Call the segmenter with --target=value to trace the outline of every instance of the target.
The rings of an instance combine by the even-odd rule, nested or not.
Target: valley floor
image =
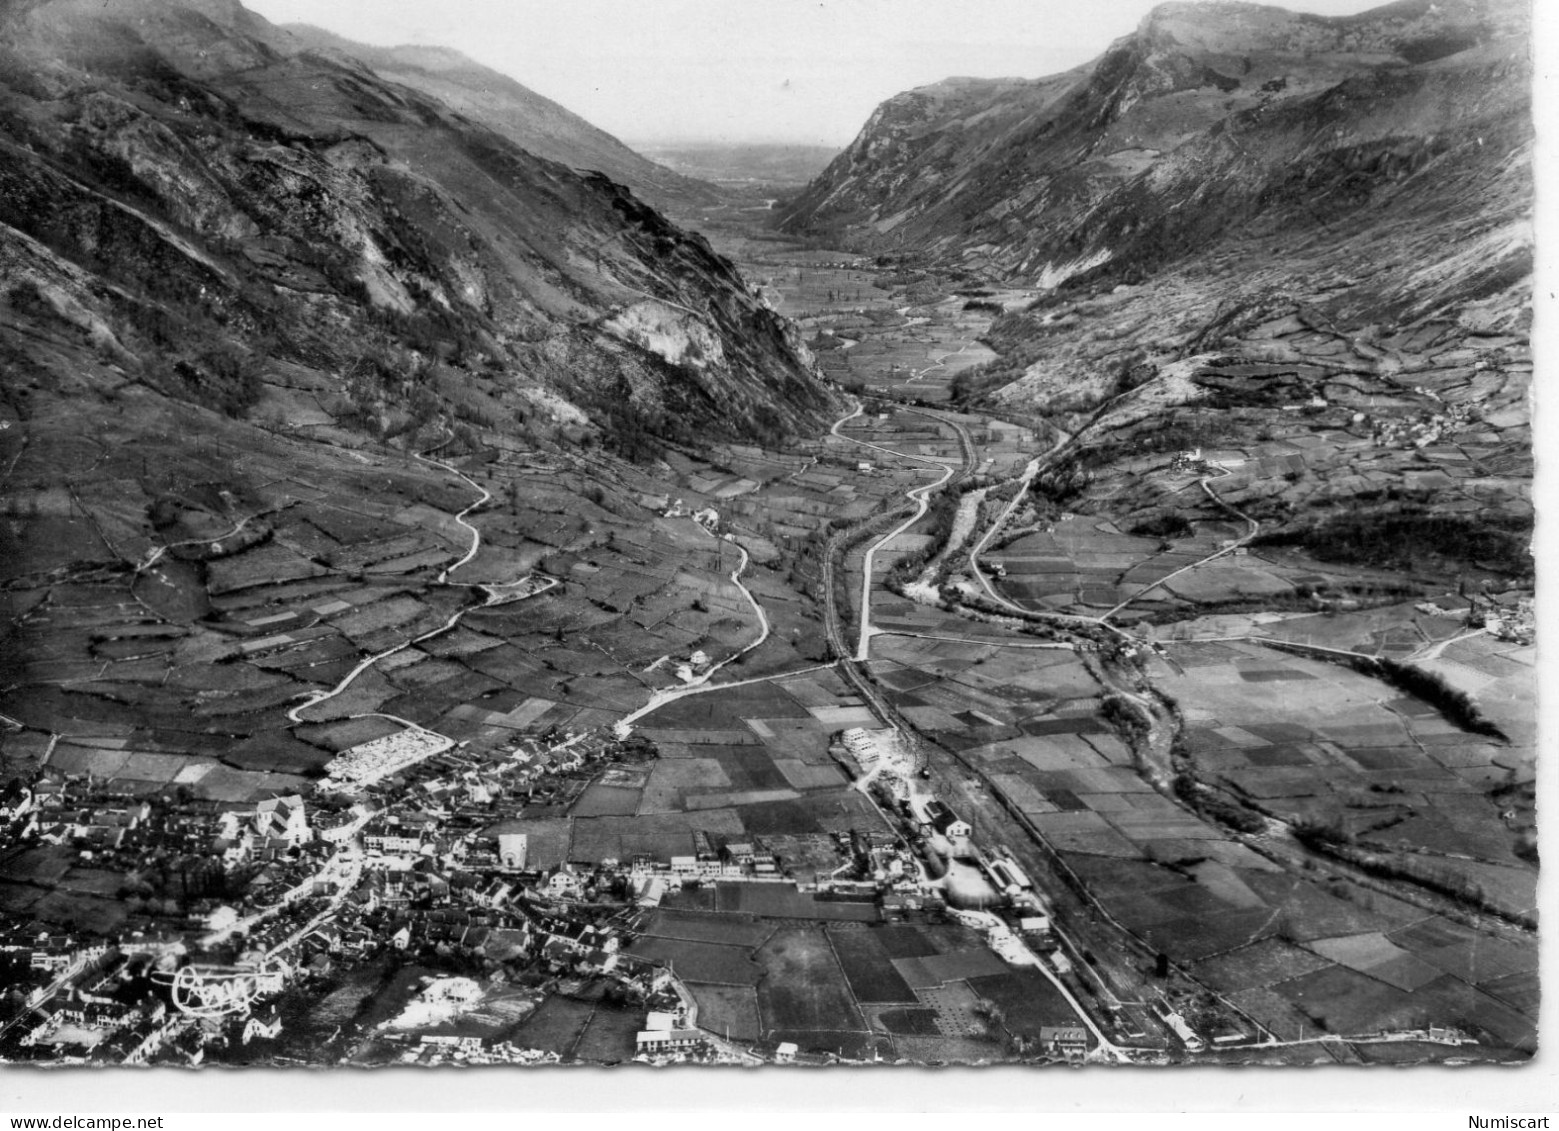
[[[1443,476],[1472,498],[1520,496],[1519,477],[1494,464],[1522,441],[1515,421],[1448,419],[1404,446],[1372,390],[1372,420],[1331,387],[1314,413],[1272,406],[1251,430],[1153,446],[1129,429],[1156,411],[1149,387],[1085,412],[962,411],[950,405],[956,375],[986,359],[990,308],[1036,296],[895,285],[864,259],[714,233],[802,325],[853,402],[828,433],[783,452],[728,446],[636,466],[589,451],[489,446],[477,458],[341,445],[329,423],[278,431],[243,452],[212,442],[150,475],[123,440],[192,426],[126,388],[123,421],[81,436],[63,415],[0,447],[21,546],[7,583],[17,655],[0,691],[5,774],[39,783],[8,801],[0,896],[7,920],[56,932],[16,971],[0,1038],[12,1058],[85,1059],[117,1040],[59,1013],[88,983],[117,981],[116,1001],[167,981],[147,957],[178,953],[212,969],[275,971],[278,1029],[218,1047],[181,1013],[153,1022],[160,1057],[193,1047],[225,1060],[340,1061],[719,1059],[1382,1062],[1527,1057],[1535,1048],[1537,990],[1530,595],[1488,571],[1311,557],[1312,546],[1268,542],[1252,501],[1325,492],[1343,476]],[[135,517],[142,492],[171,501],[154,538]],[[272,816],[275,797],[303,799],[312,836]],[[1089,462],[1117,431],[1134,439]],[[86,944],[117,942],[114,966]]]

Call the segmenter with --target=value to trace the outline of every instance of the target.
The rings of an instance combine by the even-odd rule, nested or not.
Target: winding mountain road
[[[1247,533],[1236,541],[1204,557],[1186,565],[1143,587],[1102,615],[1099,623],[1106,623],[1148,592],[1161,587],[1173,579],[1198,568],[1214,560],[1231,554],[1253,540],[1260,533],[1260,523],[1223,500],[1211,487],[1212,480],[1233,474],[1226,468],[1218,467],[1218,474],[1201,478],[1198,483],[1202,490],[1215,504],[1248,524]]]
[[[471,561],[481,548],[481,535],[478,528],[466,520],[466,516],[490,501],[492,496],[488,490],[450,464],[432,458],[426,453],[417,453],[415,458],[420,461],[446,470],[463,480],[479,493],[480,498],[454,516],[455,522],[470,532],[471,545],[464,555],[440,573],[437,580],[440,584],[447,582],[449,575]]]
[[[512,601],[512,597],[488,589],[482,602],[459,609],[441,626],[367,658],[357,665],[331,689],[307,693],[305,701],[288,711],[287,717],[295,725],[303,723],[302,713],[344,693],[356,679],[379,662],[416,644],[450,631],[470,612],[498,603]],[[479,499],[455,515],[455,521],[470,532],[471,544],[463,556],[439,574],[436,583],[447,584],[449,575],[474,558],[481,546],[480,530],[466,520],[466,516],[492,499],[491,493],[451,465],[431,458],[425,453],[417,453],[416,458],[420,461],[449,471],[463,480],[479,493]]]
[[[709,532],[723,548],[727,541],[739,551],[741,558],[736,568],[728,575],[732,583],[740,589],[759,620],[759,633],[754,640],[681,686],[656,690],[645,704],[616,723],[614,731],[620,739],[626,737],[637,720],[670,703],[693,694],[753,683],[800,673],[789,673],[721,684],[714,684],[710,682],[719,671],[762,645],[771,635],[771,624],[760,602],[741,580],[741,575],[750,563],[750,555],[746,549],[733,539],[728,540]]]

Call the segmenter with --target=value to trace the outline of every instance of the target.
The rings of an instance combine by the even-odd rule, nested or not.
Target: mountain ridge
[[[372,349],[417,366],[437,364],[494,387],[479,394],[525,415],[539,392],[579,403],[611,435],[613,418],[640,434],[647,428],[777,434],[831,403],[811,376],[805,348],[702,238],[677,229],[604,175],[583,176],[529,152],[424,93],[385,80],[361,62],[290,49],[287,38],[242,8],[224,4],[137,0],[109,11],[73,0],[6,5],[5,144],[11,155],[0,217],[12,242],[37,241],[56,262],[22,280],[92,314],[137,365],[200,372],[195,336],[147,331],[143,323],[188,322],[246,361],[246,399],[258,405],[273,360],[340,372],[364,352],[343,337],[366,325]],[[407,407],[376,393],[367,415],[403,419]],[[693,355],[670,341],[717,343]]]
[[[1103,217],[1141,234],[1164,223],[1175,206],[1159,198],[1168,184],[1194,175],[1181,146],[1247,143],[1243,173],[1258,212],[1267,209],[1257,177],[1280,181],[1285,172],[1262,154],[1269,121],[1279,128],[1310,127],[1303,160],[1346,147],[1320,129],[1354,130],[1360,143],[1389,149],[1388,128],[1426,138],[1456,130],[1472,140],[1481,125],[1453,98],[1429,92],[1428,103],[1443,119],[1430,122],[1385,76],[1410,73],[1422,87],[1466,88],[1486,121],[1520,120],[1526,68],[1524,24],[1516,5],[1469,0],[1442,5],[1406,0],[1353,17],[1319,17],[1251,4],[1173,3],[1159,6],[1091,63],[1047,78],[934,84],[894,96],[878,107],[853,143],[785,209],[781,223],[791,232],[847,232],[856,247],[886,251],[904,248],[950,261],[958,258],[1011,281],[1024,283],[1101,268],[1096,257],[1109,253],[1116,272],[1153,268],[1153,251],[1105,249],[1097,234]],[[1392,123],[1385,112],[1404,106],[1419,117]],[[1338,115],[1338,99],[1355,98],[1351,114]],[[1501,59],[1479,60],[1483,48],[1503,53]],[[1385,109],[1371,117],[1372,98]]]
[[[424,91],[457,111],[493,129],[536,155],[584,170],[598,170],[634,189],[639,195],[661,207],[694,207],[718,202],[721,194],[715,187],[654,162],[551,99],[534,92],[510,76],[489,67],[450,47],[421,45],[371,46],[308,24],[288,24],[283,29],[305,50],[336,52],[361,61],[386,79]]]

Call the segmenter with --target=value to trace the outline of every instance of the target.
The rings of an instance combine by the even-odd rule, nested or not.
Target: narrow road
[[[964,342],[957,351],[945,351],[938,357],[928,351],[927,358],[934,363],[929,366],[918,371],[912,371],[912,375],[905,383],[911,383],[923,379],[930,373],[939,369],[944,369],[948,358],[962,354],[966,352],[970,343]]]
[[[1004,606],[1019,612],[1028,612],[998,592],[980,567],[979,558],[991,541],[1005,526],[1022,501],[1027,496],[1044,460],[1059,447],[1063,440],[1047,452],[1031,459],[1017,481],[1020,487],[1001,512],[969,551],[968,560],[971,573],[990,599]]]
[[[484,589],[484,599],[480,604],[467,606],[458,610],[441,626],[363,660],[332,689],[308,693],[304,702],[288,711],[288,718],[294,725],[304,723],[301,713],[341,695],[363,673],[382,660],[421,642],[450,631],[471,611],[500,603],[508,603],[518,598],[490,589]],[[437,579],[438,584],[446,584],[450,574],[473,559],[481,547],[481,532],[464,517],[490,501],[491,493],[451,465],[432,459],[424,453],[417,453],[415,459],[451,472],[463,480],[480,494],[478,499],[454,516],[456,522],[470,532],[471,545],[463,556],[440,573]]]
[[[1013,820],[987,787],[982,774],[958,755],[925,741],[913,725],[879,694],[864,670],[869,638],[869,569],[863,587],[862,641],[854,656],[837,664],[840,674],[855,687],[874,712],[905,739],[919,766],[931,770],[937,793],[979,817],[976,827],[1001,828]],[[1064,432],[1048,450],[1030,461],[1019,478],[1019,490],[968,554],[972,571],[995,602],[1023,616],[1099,625],[1125,638],[1128,634],[1098,618],[1060,614],[1036,614],[1005,599],[979,569],[979,556],[1010,519],[1048,459],[1072,440]],[[1102,665],[1089,664],[1105,688],[1115,691],[1144,715],[1149,727],[1144,743],[1151,762],[1166,756],[1171,732],[1164,727],[1153,702]],[[1125,1062],[1134,1051],[1115,1044],[1053,971],[1040,962],[1040,968],[1061,993],[1097,1041],[1090,1059]],[[838,654],[845,655],[838,633],[837,592],[832,573],[836,535],[825,558],[825,621]],[[1017,821],[1012,831],[1034,837],[1034,844],[1024,863],[1036,874],[1050,874],[1049,860],[1032,857],[1035,850],[1059,862],[1059,858],[1038,831]],[[913,523],[913,519],[874,544],[874,550]],[[1056,932],[1077,955],[1082,950],[1057,927]],[[834,426],[833,433],[861,412],[859,406]],[[1105,913],[1103,917],[1115,931],[1124,932],[1124,928]],[[894,455],[904,455],[878,445],[854,441]],[[966,467],[974,466],[971,444],[966,449]],[[1056,648],[1055,642],[1036,642],[1037,646]]]
[[[245,933],[312,891],[315,883],[331,878],[333,873],[342,873],[343,862],[348,871],[337,879],[337,892],[332,898],[329,910],[311,920],[304,931],[311,930],[325,917],[334,912],[357,884],[363,865],[363,854],[356,842],[356,834],[373,814],[363,814],[350,825],[350,839],[344,847],[325,861],[318,871],[285,893],[275,902],[224,928],[212,931],[201,938],[201,946],[209,947],[222,943],[238,932]],[[271,950],[280,949],[289,943],[283,943]]]
[[[489,593],[484,601],[479,605],[468,606],[456,611],[443,625],[363,660],[334,687],[328,690],[309,692],[304,702],[288,711],[288,718],[294,724],[304,723],[300,713],[343,694],[361,674],[382,660],[398,653],[416,644],[442,634],[454,628],[464,616],[476,609],[485,607],[505,599]]]
[[[1114,1044],[1047,962],[1040,958],[1018,935],[1013,935],[1013,941],[1067,1002],[1077,1017],[1093,1035],[1097,1043],[1095,1049],[1090,1052],[1089,1059],[1127,1063],[1130,1059],[1124,1050]],[[971,918],[989,922],[987,927],[1006,926],[998,917],[988,912],[967,911],[956,913],[960,919]]]
[[[863,562],[862,631],[861,643],[853,656],[844,643],[839,612],[840,594],[834,568],[840,540],[848,535],[838,531],[829,539],[824,556],[823,578],[824,586],[823,609],[828,640],[836,655],[843,657],[833,666],[878,718],[899,735],[912,764],[906,777],[914,785],[914,776],[927,771],[932,765],[931,745],[924,740],[918,730],[881,694],[865,670],[872,630],[869,621],[871,571],[869,558]],[[920,496],[916,515],[873,543],[873,552],[924,514],[926,493],[949,481],[953,468],[943,463],[945,474],[937,484],[924,485],[911,491],[908,497]],[[832,434],[884,453],[934,465],[941,462],[915,456],[841,434],[839,428],[862,412],[860,404],[831,428]],[[954,427],[964,451],[963,467],[959,471],[960,477],[969,474],[976,463],[972,439],[960,423],[929,412],[922,413]],[[896,829],[896,823],[882,810],[868,790],[861,791],[878,810],[890,829]],[[1112,1045],[1103,1055],[1120,1058]]]
[[[711,684],[711,680],[719,671],[762,645],[771,636],[771,625],[761,604],[740,579],[751,559],[747,550],[732,538],[728,543],[737,547],[742,559],[728,577],[742,592],[758,618],[760,629],[758,636],[751,642],[681,686],[661,689],[654,692],[645,704],[616,723],[613,730],[619,739],[624,738],[631,732],[632,724],[640,718],[678,699],[701,692],[739,686],[771,679],[787,677],[782,674],[720,684]],[[711,532],[722,547],[728,541]]]
[[[740,579],[750,562],[750,553],[734,539],[724,539],[712,534],[723,546],[727,542],[737,548],[741,556],[738,566],[728,575],[731,581],[743,594],[759,621],[760,631],[755,639],[725,659],[711,666],[697,682],[705,683],[718,671],[761,646],[771,636],[771,625],[761,604]]]
[[[455,522],[471,533],[471,545],[461,558],[440,573],[437,580],[441,584],[446,582],[449,575],[471,561],[480,550],[481,536],[478,528],[466,521],[466,516],[491,500],[492,496],[488,490],[450,464],[432,458],[425,453],[417,453],[415,458],[424,463],[441,468],[459,477],[480,494],[478,499],[454,516]]]
[[[1002,512],[969,551],[968,562],[972,574],[987,596],[995,602],[1017,612],[1026,614],[1032,612],[1009,600],[997,591],[981,568],[979,559],[991,541],[1005,526],[1032,488],[1032,483],[1046,463],[1074,439],[1074,435],[1058,429],[1056,441],[1048,449],[1031,459],[1017,480],[1019,488]],[[1063,614],[1047,614],[1064,618]],[[1093,618],[1075,618],[1086,620]]]
[[[836,421],[829,433],[842,440],[870,448],[888,455],[938,467],[950,466],[943,459],[902,452],[886,446],[841,433],[839,428],[863,413],[863,405],[857,402],[855,407],[850,413]],[[960,426],[936,413],[927,410],[905,406],[897,406],[906,411],[929,417],[940,422],[947,423],[956,431],[960,431]],[[966,443],[968,439],[967,432],[961,432],[960,443]]]
[[[869,659],[870,641],[876,631],[871,622],[871,597],[874,581],[874,559],[878,551],[918,522],[929,511],[929,495],[945,485],[953,476],[955,469],[951,464],[944,466],[943,475],[933,483],[910,489],[905,495],[916,502],[916,511],[891,531],[868,547],[863,558],[859,634],[854,656],[858,662]]]
[[[938,413],[920,409],[907,409],[953,428],[963,452],[962,467],[934,458],[907,453],[841,433],[840,428],[863,412],[863,405],[858,401],[853,410],[834,424],[829,432],[836,437],[889,455],[944,469],[938,481],[909,489],[904,496],[916,504],[915,513],[867,548],[863,559],[858,640],[852,656],[857,663],[869,659],[871,637],[877,632],[871,624],[870,610],[875,556],[877,552],[924,517],[930,506],[930,495],[958,477],[962,478],[972,473],[975,455],[971,437],[961,424]],[[825,600],[830,609],[834,608],[831,570],[825,565]],[[826,561],[832,563],[832,553],[828,553]]]
[[[656,691],[647,703],[621,719],[614,726],[614,734],[620,739],[631,733],[633,724],[643,717],[670,703],[686,697],[790,678],[837,667],[837,661],[778,673],[719,683],[690,684]]]
[[[1219,558],[1226,556],[1249,543],[1260,533],[1260,523],[1237,509],[1217,495],[1210,485],[1211,480],[1228,476],[1232,473],[1226,468],[1218,467],[1218,475],[1205,477],[1199,480],[1200,487],[1215,504],[1249,524],[1247,533],[1236,541],[1198,560],[1180,568],[1139,590],[1102,615],[1101,623],[1108,621],[1145,594],[1163,586],[1171,580]]]
[[[983,646],[1027,649],[1076,651],[1076,645],[1069,641],[1025,641],[1015,640],[977,639],[893,629],[877,630],[876,635],[889,636],[899,636],[954,643],[963,643]]]
[[[138,575],[155,565],[169,551],[178,547],[194,545],[215,545],[241,532],[251,522],[296,504],[290,501],[282,506],[259,512],[241,519],[227,531],[219,535],[193,539],[187,539],[159,546],[149,553],[146,559],[135,566],[134,573]]]

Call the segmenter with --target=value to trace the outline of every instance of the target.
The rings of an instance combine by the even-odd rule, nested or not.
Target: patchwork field
[[[871,1057],[919,1059],[926,1055],[925,1037],[980,1041],[986,1057],[1000,1054],[1008,1037],[1037,1038],[1038,1026],[1073,1023],[1071,1010],[1035,971],[1007,966],[968,928],[942,921],[859,922],[799,923],[782,910],[658,910],[650,916],[632,953],[673,967],[699,1003],[699,1026],[718,1034],[769,1045],[792,1040],[806,1053]],[[747,890],[768,890],[776,886],[749,884]]]
[[[1249,642],[1170,645],[1160,669],[1153,676],[1184,704],[1186,747],[1200,777],[1233,790],[1273,816],[1320,825],[1359,845],[1412,854],[1412,865],[1424,873],[1472,886],[1490,906],[1513,916],[1535,911],[1537,869],[1517,852],[1521,841],[1499,816],[1508,804],[1501,789],[1517,767],[1519,756],[1505,742],[1461,729],[1428,704],[1338,663],[1274,650]],[[1303,633],[1302,623],[1288,622],[1288,633]]]
[[[1533,1047],[1537,998],[1530,978],[1537,954],[1534,937],[1512,929],[1469,929],[1367,884],[1294,872],[1262,849],[1263,836],[1250,843],[1145,787],[1123,791],[1123,808],[1071,790],[1081,805],[1053,787],[1027,794],[1031,819],[1108,911],[1130,931],[1191,969],[1272,1032],[1286,1038],[1320,1025],[1337,1034],[1431,1022],[1481,1032],[1507,1047]],[[1499,744],[1460,731],[1429,706],[1342,666],[1243,642],[1173,644],[1149,668],[1155,683],[1178,700],[1186,720],[1185,751],[1198,776],[1287,821],[1342,822],[1353,844],[1383,849],[1386,860],[1408,859],[1426,875],[1477,884],[1477,897],[1515,913],[1531,908],[1536,870],[1513,854],[1514,836],[1499,836],[1497,801],[1487,795]],[[1490,955],[1481,965],[1471,962],[1473,952]]]

